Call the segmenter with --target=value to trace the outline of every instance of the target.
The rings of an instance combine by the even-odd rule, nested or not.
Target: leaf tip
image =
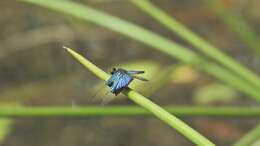
[[[71,49],[65,46],[62,46],[62,48],[68,51],[71,50]]]
[[[75,53],[74,52],[72,49],[65,46],[62,47],[62,48],[69,52],[71,54]]]

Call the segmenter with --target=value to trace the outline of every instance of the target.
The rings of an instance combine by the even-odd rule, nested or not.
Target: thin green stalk
[[[3,145],[4,145],[5,140],[9,137],[9,135],[11,132],[14,121],[14,120],[9,119],[5,118],[1,118],[0,121],[0,144]]]
[[[81,117],[114,116],[150,116],[153,114],[146,109],[136,106],[84,106],[79,106],[73,105],[75,106],[49,107],[9,107],[0,107],[0,118],[7,117],[64,117],[77,117],[81,116]],[[244,107],[201,107],[179,106],[164,106],[163,108],[167,111],[175,115],[180,116],[186,116],[190,117],[195,116],[220,117],[225,117],[230,118],[232,117],[249,118],[260,117],[260,108],[256,107],[252,108]]]
[[[259,93],[259,90],[255,89],[250,86],[246,85],[244,81],[237,79],[237,77],[232,74],[228,71],[222,68],[218,65],[213,63],[201,62],[199,67],[208,73],[224,81],[230,85],[237,88],[238,89],[240,89],[240,91],[245,91],[243,92],[249,95],[259,101],[260,101],[258,97]]]
[[[123,92],[126,96],[137,104],[143,107],[154,114],[155,116],[167,124],[171,127],[175,129],[184,136],[195,144],[201,146],[216,146],[206,138],[183,122],[179,119],[173,115],[172,115],[161,107],[157,105],[142,95],[128,88],[129,89],[124,90]],[[103,80],[108,80],[106,79],[110,76],[82,56],[75,52],[69,48],[65,49],[76,59],[88,69],[98,77]]]
[[[249,146],[255,142],[256,141],[260,139],[260,125],[257,125],[257,126],[243,137],[236,142],[233,146]]]
[[[180,36],[185,40],[189,42],[193,45],[198,49],[213,59],[214,59],[233,71],[254,85],[259,89],[260,89],[260,78],[254,73],[245,67],[240,64],[230,57],[224,53],[220,51],[221,50],[215,47],[205,40],[193,32],[169,15],[159,8],[157,7],[148,0],[130,0],[132,3],[139,7],[144,11],[164,25],[166,27]],[[241,28],[238,29],[241,30]]]
[[[229,10],[223,5],[221,3],[219,0],[204,0],[208,7],[216,13],[229,27],[232,30],[236,33],[238,34],[238,35],[249,47],[250,48],[257,53],[258,56],[260,56],[260,39],[257,35],[251,28],[247,22],[243,20],[244,19],[237,15],[236,15]]]
[[[260,100],[260,92],[251,85],[243,81],[240,77],[233,74],[225,69],[218,66],[214,65],[210,68],[226,73],[221,75],[217,72],[213,72],[205,67],[201,67],[201,64],[209,64],[206,66],[211,66],[206,59],[199,56],[190,50],[181,46],[176,43],[158,35],[152,32],[138,26],[132,23],[122,20],[118,18],[99,11],[92,8],[68,1],[62,1],[62,8],[60,0],[19,0],[22,1],[27,2],[35,4],[56,10],[82,19],[90,21],[94,23],[110,29],[121,33],[127,36],[137,40],[146,44],[164,53],[177,58],[182,61],[186,63],[195,65],[199,67],[203,70],[221,80],[251,96],[259,100]],[[232,81],[228,78],[231,77],[236,80]],[[235,84],[234,82],[239,82],[239,84]],[[223,77],[222,75],[228,75]],[[213,67],[217,67],[216,69]]]

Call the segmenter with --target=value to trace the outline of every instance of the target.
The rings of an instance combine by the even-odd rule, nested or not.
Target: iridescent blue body
[[[110,88],[112,93],[116,95],[117,95],[123,90],[128,87],[128,86],[135,78],[144,81],[149,81],[146,79],[135,75],[137,74],[141,74],[145,72],[143,71],[128,71],[124,69],[120,68],[117,69],[115,68],[114,67],[111,73],[111,77],[106,81],[106,86],[107,84]]]

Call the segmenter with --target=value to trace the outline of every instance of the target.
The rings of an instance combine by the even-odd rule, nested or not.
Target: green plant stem
[[[233,146],[249,146],[256,141],[260,139],[260,124],[258,125],[252,130],[243,137],[236,142]]]
[[[254,85],[259,89],[260,89],[260,78],[255,74],[249,70],[245,67],[238,63],[233,59],[227,55],[222,52],[217,48],[212,45],[202,38],[191,31],[186,27],[169,15],[159,8],[157,7],[148,0],[130,0],[132,3],[139,7],[144,11],[164,25],[166,27],[172,31],[176,33],[184,39],[189,42],[193,45],[198,49],[213,59],[214,59],[233,71]],[[242,31],[240,27],[235,27],[233,28],[237,28],[241,31]],[[225,12],[222,12],[223,16],[227,16],[224,13]],[[208,2],[212,2],[213,1],[209,0]]]
[[[182,61],[186,63],[195,65],[210,74],[230,85],[240,90],[254,98],[260,100],[260,92],[255,88],[251,85],[244,81],[238,76],[235,75],[223,68],[215,64],[211,65],[207,60],[199,56],[193,52],[179,45],[174,42],[160,36],[136,25],[120,19],[116,17],[112,16],[96,10],[87,6],[84,6],[73,2],[67,1],[62,1],[62,7],[60,6],[61,2],[60,0],[19,0],[22,1],[27,2],[35,4],[56,10],[82,19],[87,20],[110,29],[121,33],[127,36],[137,40],[146,44],[164,53],[177,58]],[[214,72],[206,68],[205,66],[210,66],[215,71],[217,70],[225,74],[218,74],[218,72]],[[231,76],[235,81],[229,79]],[[239,84],[235,84],[234,82],[239,82]],[[201,64],[205,64],[202,67]],[[222,76],[226,75],[228,76]]]
[[[206,138],[196,131],[194,130],[186,124],[176,117],[172,115],[168,112],[145,97],[138,93],[128,88],[123,91],[124,94],[130,99],[139,105],[143,107],[154,114],[155,116],[167,124],[171,127],[175,129],[184,136],[195,144],[201,146],[216,146]],[[69,48],[64,48],[76,59],[88,69],[98,77],[103,80],[105,80],[108,78],[108,74],[107,74],[89,61],[85,59],[80,55]]]
[[[260,40],[256,33],[252,30],[247,22],[243,20],[244,19],[237,15],[236,15],[229,10],[223,5],[221,3],[219,0],[204,0],[204,3],[220,17],[229,27],[232,30],[236,33],[238,34],[238,35],[249,47],[250,48],[257,53],[258,56],[260,56]]]
[[[245,84],[246,83],[241,80],[237,79],[238,78],[229,72],[230,71],[225,70],[218,65],[213,63],[201,62],[199,67],[208,73],[224,81],[230,85],[237,88],[238,89],[240,89],[240,91],[245,91],[243,92],[249,95],[255,99],[259,101],[260,101],[259,96],[258,98],[259,92],[259,90],[255,89],[249,85]]]
[[[80,117],[105,116],[128,116],[126,117],[133,116],[151,116],[151,112],[140,107],[136,106],[83,106],[77,106],[73,106],[51,107],[20,107],[0,107],[0,117],[58,117],[77,117],[82,116]],[[256,107],[255,108],[239,107],[201,107],[179,106],[164,106],[163,108],[167,111],[175,115],[180,116],[185,116],[192,117],[190,116],[224,117],[229,117],[227,118],[236,117],[240,117],[251,118],[260,116],[260,108]]]
[[[3,145],[4,145],[5,140],[7,139],[12,129],[12,128],[14,121],[14,120],[9,119],[5,118],[1,118],[0,121],[0,144]]]

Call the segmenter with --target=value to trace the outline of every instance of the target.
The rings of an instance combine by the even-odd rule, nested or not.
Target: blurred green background
[[[134,105],[128,99],[121,95],[105,105],[102,105],[102,98],[115,98],[112,94],[104,95],[109,89],[105,87],[104,82],[99,80],[70,56],[61,46],[71,47],[103,69],[107,71],[112,67],[122,67],[129,69],[146,70],[145,76],[151,81],[144,83],[137,80],[130,86],[160,105],[207,106],[211,107],[228,106],[237,106],[256,107],[260,104],[246,95],[202,72],[196,68],[182,63],[143,44],[117,33],[90,23],[53,11],[18,1],[2,0],[0,6],[0,105],[9,107],[22,106],[36,107],[41,106],[65,106],[72,107],[94,105],[98,106],[118,105]],[[35,117],[0,119],[0,143],[4,146],[76,146],[80,145],[101,146],[143,146],[158,145],[163,146],[174,145],[189,146],[194,145],[152,116],[124,117],[109,116],[97,117],[53,117],[49,118]],[[229,25],[208,5],[203,1],[185,0],[153,0],[152,2],[204,38],[253,71],[259,74],[260,70],[260,58]],[[251,117],[247,118],[239,117],[190,117],[186,116],[181,118],[201,133],[214,141],[217,145],[226,146],[230,145],[239,139],[259,123],[259,117]],[[135,6],[126,0],[73,0],[76,2],[93,7],[132,22],[149,29],[177,42],[195,51],[194,47],[161,25]],[[220,0],[221,4],[229,11],[240,17],[249,24],[255,34],[259,34],[260,12],[260,0]]]

